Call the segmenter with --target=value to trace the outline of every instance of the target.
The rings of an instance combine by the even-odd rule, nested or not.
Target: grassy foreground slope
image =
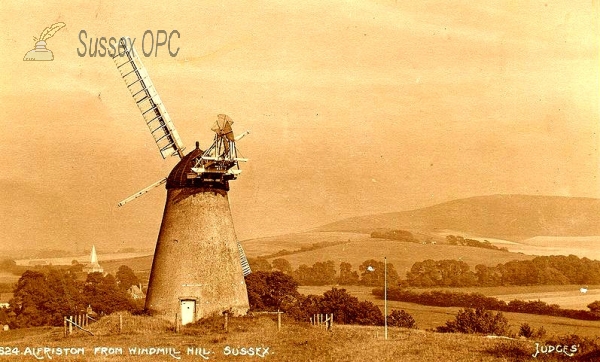
[[[124,324],[138,324],[138,328],[118,334],[106,326],[118,324],[118,316],[109,316],[99,322],[100,327],[90,327],[97,330],[98,335],[90,336],[79,333],[66,338],[62,337],[62,328],[44,328],[16,330],[0,334],[0,344],[23,351],[27,347],[84,348],[84,355],[69,357],[54,355],[53,359],[64,361],[86,360],[134,361],[153,360],[166,361],[175,360],[170,355],[148,356],[131,355],[128,349],[136,347],[140,348],[163,347],[177,349],[181,361],[205,360],[199,356],[187,355],[188,348],[205,348],[208,360],[225,361],[263,360],[257,357],[225,355],[229,348],[253,347],[270,348],[264,360],[279,361],[492,361],[516,361],[513,350],[516,346],[520,351],[520,358],[535,352],[534,341],[509,341],[470,335],[446,334],[396,328],[389,328],[389,340],[383,340],[383,327],[368,327],[335,325],[331,332],[305,324],[284,321],[282,330],[278,332],[276,324],[270,317],[248,318],[231,318],[228,333],[211,326],[198,326],[184,327],[179,335],[164,328],[157,328],[148,317],[126,317]],[[102,356],[94,353],[95,347],[123,347],[123,355]],[[20,355],[9,360],[32,360],[33,356],[23,356],[21,351]]]

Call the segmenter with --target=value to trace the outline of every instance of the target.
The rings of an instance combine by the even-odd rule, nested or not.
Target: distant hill
[[[585,236],[600,235],[600,199],[549,196],[505,195],[494,195],[460,199],[416,210],[372,215],[346,219],[319,227],[314,231],[340,231],[369,233],[378,228],[419,230],[425,231],[450,230],[489,237],[516,241],[539,236]]]

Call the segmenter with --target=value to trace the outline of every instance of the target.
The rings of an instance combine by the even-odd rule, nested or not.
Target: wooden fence
[[[331,329],[333,325],[333,313],[329,314],[314,314],[310,319],[312,325],[321,326],[319,327],[324,327],[328,330],[332,330]]]
[[[82,313],[76,315],[68,316],[64,316],[64,337],[71,335],[73,332],[73,327],[77,328],[91,335],[94,334],[85,328],[89,325],[90,321],[95,321],[95,319],[90,316],[86,313]]]
[[[279,311],[274,312],[266,311],[254,312],[250,312],[249,315],[269,314],[277,314],[277,327],[278,331],[281,331],[282,325],[282,315],[284,312],[277,310]]]

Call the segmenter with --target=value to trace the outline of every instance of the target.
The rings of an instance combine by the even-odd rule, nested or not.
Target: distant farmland
[[[332,260],[338,265],[342,262],[349,262],[355,270],[366,260],[373,259],[382,261],[385,256],[389,263],[393,263],[396,270],[403,276],[405,272],[409,270],[415,262],[430,259],[436,260],[451,259],[465,261],[472,269],[478,264],[483,264],[487,266],[495,266],[500,263],[505,263],[512,260],[532,260],[534,256],[487,249],[462,246],[454,246],[443,244],[423,244],[371,238],[367,236],[365,239],[348,243],[281,257],[287,259],[295,269],[302,264],[311,265],[317,262]]]
[[[54,258],[43,258],[25,259],[15,260],[16,264],[20,266],[50,265],[71,265],[73,260],[83,264],[90,262],[90,253],[85,255]],[[106,253],[102,254],[98,253],[99,262],[102,264],[109,261],[131,259],[145,256],[152,255],[153,251],[147,251],[143,252],[123,253]]]

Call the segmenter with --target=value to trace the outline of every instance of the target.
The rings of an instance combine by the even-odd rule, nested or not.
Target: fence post
[[[282,330],[281,329],[281,314],[283,313],[278,310],[278,331]]]
[[[224,329],[226,333],[228,330],[228,313],[226,310],[224,313]]]
[[[69,335],[73,334],[72,333],[72,328],[73,316],[69,316]]]
[[[64,325],[64,329],[63,332],[65,337],[67,337],[67,318],[65,315],[63,318]]]
[[[330,322],[330,329],[332,328],[333,324],[333,313],[331,313]]]

